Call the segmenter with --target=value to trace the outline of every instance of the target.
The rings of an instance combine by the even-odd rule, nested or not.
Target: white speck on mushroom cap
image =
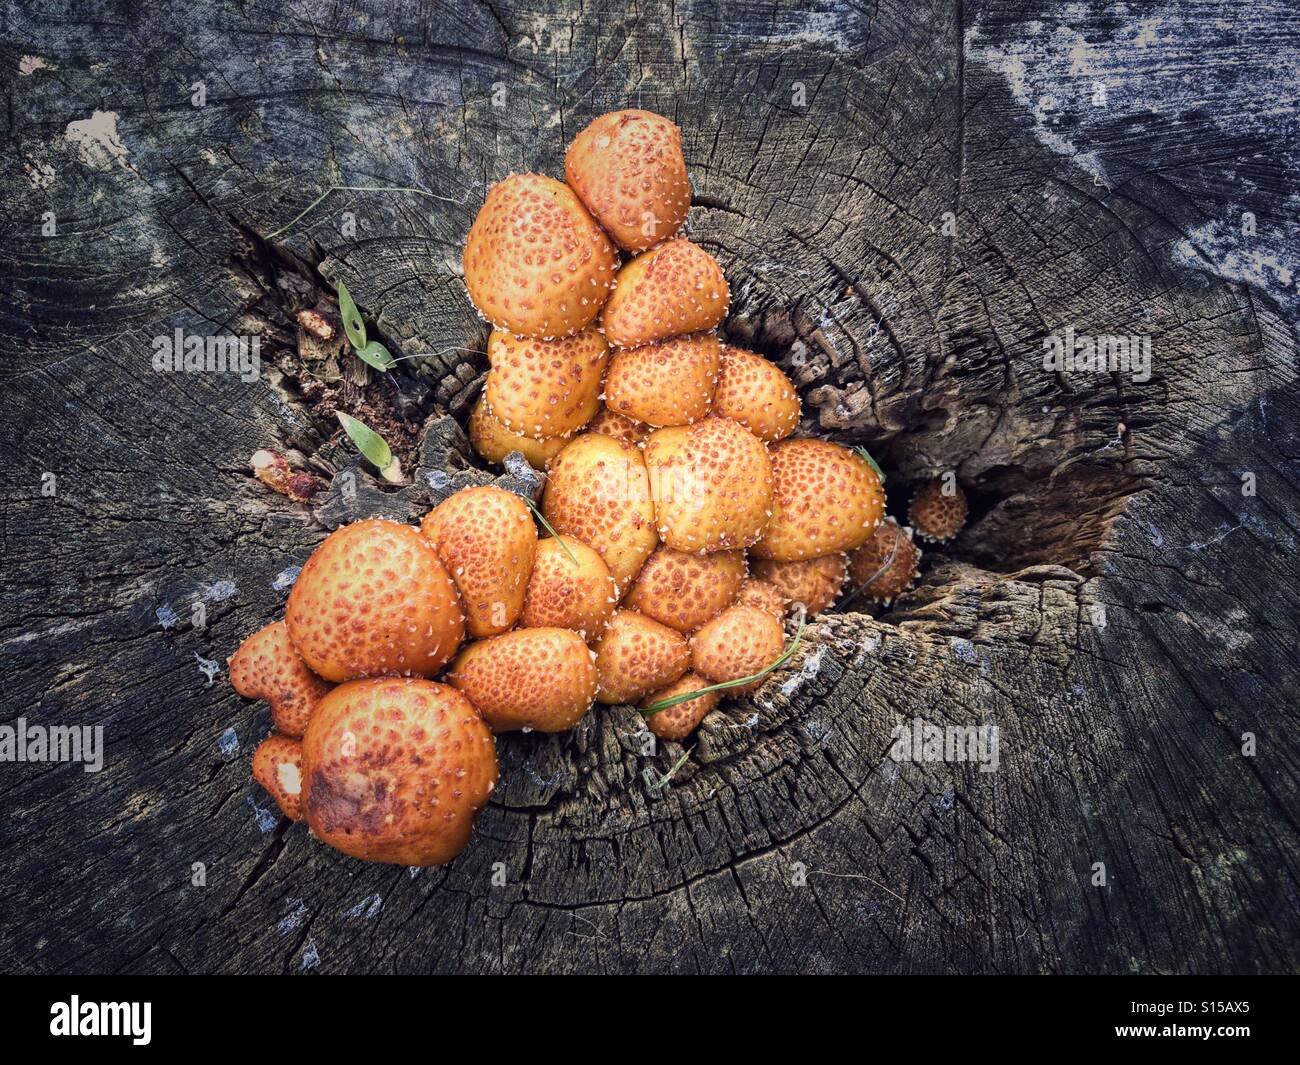
[[[297,765],[287,762],[282,762],[277,767],[277,778],[280,785],[287,794],[298,796],[301,792],[301,771]]]

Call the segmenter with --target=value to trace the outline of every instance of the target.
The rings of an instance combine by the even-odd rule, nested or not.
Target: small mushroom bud
[[[317,492],[320,486],[311,475],[304,472],[295,472],[284,457],[278,453],[264,449],[260,449],[252,455],[250,462],[254,473],[258,479],[276,491],[299,503],[309,502]]]
[[[337,331],[336,327],[331,321],[318,311],[311,309],[304,309],[297,313],[296,320],[304,331],[316,338],[323,341],[331,341],[335,336]]]

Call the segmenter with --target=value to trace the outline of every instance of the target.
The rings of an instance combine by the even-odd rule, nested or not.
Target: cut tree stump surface
[[[1297,969],[1300,448],[1296,87],[1282,60],[1300,41],[1294,4],[1161,4],[1120,15],[1081,5],[1011,2],[560,4],[110,3],[11,4],[0,55],[5,98],[3,305],[4,559],[0,645],[4,723],[103,725],[104,765],[3,763],[2,967],[23,972],[505,971],[1277,972]],[[951,546],[927,550],[922,585],[890,610],[815,618],[795,659],[754,695],[710,714],[670,783],[654,786],[685,751],[673,743],[646,757],[639,713],[599,706],[570,734],[501,736],[502,783],[467,850],[446,869],[414,870],[353,862],[280,817],[248,772],[270,713],[232,693],[224,662],[246,635],[281,615],[293,573],[334,525],[377,513],[412,522],[457,486],[489,480],[459,430],[482,382],[484,330],[464,293],[459,252],[489,184],[516,170],[561,175],[564,146],[595,114],[635,105],[679,123],[695,190],[689,232],[721,261],[733,286],[729,337],[777,359],[800,387],[805,432],[872,449],[898,512],[915,481],[953,469],[972,500],[972,522]],[[301,340],[292,317],[344,281],[401,367],[386,378]],[[909,720],[999,727],[999,767],[891,759],[891,729]],[[256,334],[262,375],[154,372],[154,338]],[[1044,370],[1045,336],[1147,336],[1151,375]],[[412,484],[384,486],[338,434],[334,408],[366,414],[395,444]],[[263,447],[290,453],[327,486],[309,508],[272,493],[250,476],[249,455]],[[417,187],[432,195],[336,190],[292,227],[292,219],[331,186]]]

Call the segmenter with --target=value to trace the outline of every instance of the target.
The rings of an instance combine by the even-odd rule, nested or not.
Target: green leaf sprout
[[[400,482],[402,476],[400,464],[383,438],[363,422],[343,412],[336,412],[336,416],[344,430],[363,456],[376,467],[385,479],[395,483]]]

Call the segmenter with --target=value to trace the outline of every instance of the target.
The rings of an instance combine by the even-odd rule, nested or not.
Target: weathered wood
[[[1294,89],[1273,79],[1268,55],[1300,38],[1296,13],[1227,5],[1193,21],[1176,7],[1069,23],[1031,3],[744,4],[446,5],[203,3],[121,10],[94,1],[9,12],[0,60],[5,97],[3,304],[4,585],[0,637],[5,719],[105,726],[105,767],[4,764],[3,967],[24,971],[1277,971],[1297,968],[1297,563],[1300,402],[1297,393],[1293,120]],[[644,757],[637,713],[601,707],[570,735],[501,737],[502,783],[471,847],[447,869],[418,872],[352,862],[275,816],[247,769],[270,714],[235,697],[221,666],[242,637],[282,612],[289,578],[331,526],[371,513],[413,520],[449,490],[484,478],[458,431],[481,380],[483,331],[460,283],[459,249],[488,184],[514,170],[560,173],[564,145],[595,113],[632,104],[664,112],[682,125],[695,193],[689,228],[722,262],[733,285],[732,336],[780,360],[801,387],[806,431],[871,447],[889,473],[893,510],[913,480],[953,468],[972,494],[974,521],[947,552],[928,552],[922,588],[889,611],[817,618],[796,661],[754,696],[707,718],[689,760],[665,788],[652,785],[684,752],[674,743]],[[343,278],[402,368],[388,379],[300,356],[294,315]],[[890,729],[908,719],[1000,727],[1000,770],[889,759]],[[153,372],[151,341],[173,331],[260,335],[264,377]],[[1043,337],[1063,330],[1151,337],[1152,378],[1044,371]],[[413,478],[405,489],[380,484],[337,434],[336,405],[381,424]],[[291,450],[331,486],[309,511],[263,489],[246,465],[258,447]],[[434,195],[337,191],[288,231],[271,237],[329,186],[417,186]]]

